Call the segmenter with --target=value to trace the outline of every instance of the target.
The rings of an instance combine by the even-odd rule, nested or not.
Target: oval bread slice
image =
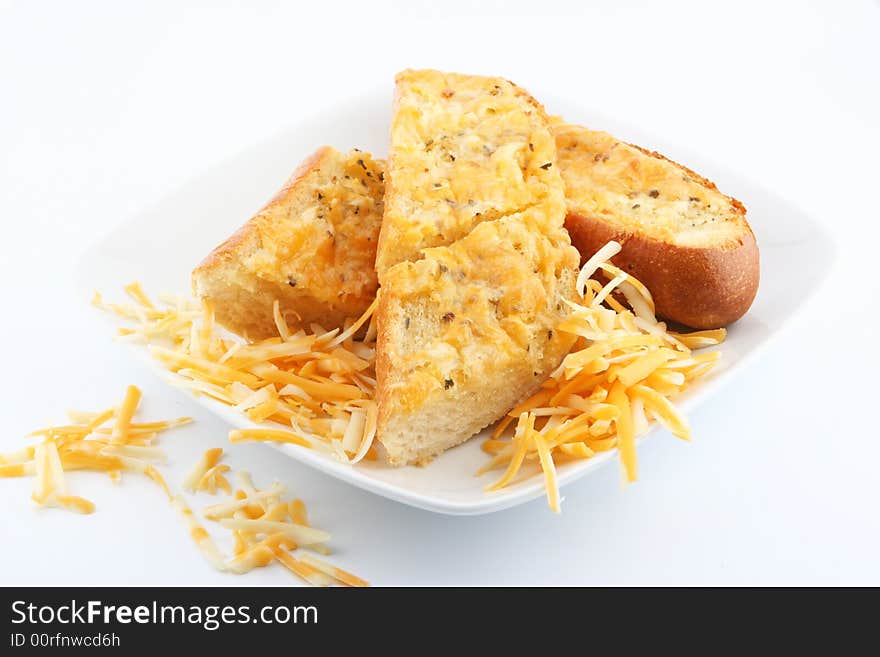
[[[644,283],[652,293],[659,316],[695,328],[717,328],[734,322],[748,310],[757,292],[759,277],[759,256],[755,238],[747,221],[745,207],[738,201],[719,192],[712,182],[663,156],[626,143],[606,133],[558,122],[554,127],[560,167],[565,184],[568,210],[566,226],[584,261],[611,239],[620,242],[623,248],[612,262]]]

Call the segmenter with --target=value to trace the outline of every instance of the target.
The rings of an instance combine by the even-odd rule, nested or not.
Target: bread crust
[[[248,241],[258,238],[258,222],[260,215],[272,210],[276,206],[284,205],[298,183],[314,170],[320,168],[322,162],[333,154],[333,149],[327,146],[322,146],[300,163],[283,186],[276,192],[270,200],[263,205],[257,213],[226,240],[209,253],[192,272],[192,291],[197,292],[197,279],[203,275],[208,275],[229,263],[237,260],[240,256],[241,250],[247,246]]]
[[[378,283],[371,266],[375,256],[375,244],[381,220],[383,163],[357,150],[344,154],[324,145],[300,163],[286,182],[259,211],[201,262],[191,274],[195,296],[213,303],[218,323],[230,330],[250,339],[263,339],[278,334],[272,307],[277,299],[281,313],[290,328],[307,327],[314,323],[327,328],[342,326],[347,319],[360,316],[372,302]]]
[[[641,281],[652,292],[658,316],[698,329],[717,328],[731,324],[747,312],[756,295],[759,283],[759,251],[753,234],[750,228],[740,240],[726,248],[702,248],[684,247],[622,231],[604,221],[570,211],[565,221],[573,244],[581,252],[582,263],[610,240],[618,241],[623,247],[611,262]]]
[[[653,296],[658,317],[701,330],[725,326],[739,319],[751,306],[759,286],[759,251],[742,203],[720,192],[712,181],[661,154],[586,128],[558,123],[555,128],[560,149],[565,149],[565,160],[560,164],[568,186],[566,227],[584,262],[611,239],[623,246],[612,262],[644,283]],[[689,231],[687,241],[676,230]],[[659,222],[656,209],[667,215]]]
[[[376,336],[375,369],[377,381],[385,381],[389,380],[392,367],[389,351],[386,347],[391,340],[391,321],[376,322]],[[389,401],[389,389],[384,386],[376,386],[375,397],[378,407],[377,426],[386,426],[390,418],[391,408]],[[383,290],[380,286],[377,295],[377,305],[375,313],[375,317],[391,318],[390,300],[383,294]]]

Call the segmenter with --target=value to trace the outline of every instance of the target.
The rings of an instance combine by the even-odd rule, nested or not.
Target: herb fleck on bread
[[[374,263],[383,207],[384,183],[384,162],[358,150],[343,154],[330,147],[323,147],[304,161],[286,184],[266,206],[226,241],[215,249],[193,272],[193,289],[199,298],[213,302],[218,322],[227,328],[250,339],[263,339],[277,334],[273,316],[273,303],[277,298],[282,313],[292,329],[316,323],[329,329],[342,326],[346,319],[360,316],[374,299],[377,286]]]
[[[721,193],[712,182],[659,154],[621,141],[608,134],[558,122],[554,125],[560,168],[565,182],[568,211],[566,226],[584,261],[610,240],[617,240],[623,247],[612,262],[644,283],[653,295],[658,315],[694,328],[717,328],[734,322],[748,310],[756,294],[759,280],[759,257],[755,238],[747,221],[745,207],[738,201]]]
[[[474,435],[540,386],[571,346],[572,340],[554,329],[568,311],[563,299],[573,297],[578,259],[564,228],[565,205],[562,181],[556,163],[555,145],[541,105],[506,79],[407,70],[398,76],[384,216],[377,261],[381,286],[377,314],[378,435],[392,464],[421,463]]]

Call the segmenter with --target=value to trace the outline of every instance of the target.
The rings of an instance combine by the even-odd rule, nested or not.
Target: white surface
[[[84,254],[75,273],[83,304],[90,300],[95,290],[102,290],[108,300],[120,297],[120,281],[138,280],[153,293],[187,294],[189,277],[194,263],[239,227],[268,196],[267,185],[286,179],[292,166],[313,151],[316,143],[355,144],[385,158],[392,86],[388,80],[367,94],[344,100],[320,114],[295,122],[291,127],[209,169],[120,226]],[[835,256],[832,235],[798,209],[777,199],[768,191],[694,153],[589,110],[582,100],[562,99],[547,92],[539,95],[548,110],[574,123],[602,128],[633,143],[648,144],[723,183],[730,194],[749,199],[751,225],[761,246],[762,290],[747,316],[730,328],[719,366],[675,402],[687,414],[701,401],[710,397],[781,333],[783,326],[793,322],[804,303],[828,274]],[[372,492],[421,508],[454,515],[476,515],[509,508],[544,495],[543,479],[537,475],[490,493],[483,488],[500,476],[496,471],[476,478],[474,472],[489,460],[480,447],[495,427],[489,427],[471,441],[436,458],[428,466],[393,468],[381,462],[362,461],[353,467],[324,452],[288,445],[276,445],[282,452],[332,476]],[[558,466],[561,487],[619,457],[614,450]],[[243,428],[257,426],[244,415],[203,395],[195,400],[232,426]],[[146,361],[166,381],[169,377],[163,366],[148,355],[143,345],[133,345],[133,356]],[[228,199],[216,190],[235,189],[236,199]],[[111,335],[120,322],[109,321],[105,331]]]
[[[483,3],[480,10],[445,9],[441,18],[418,13],[439,3],[323,5],[310,15],[288,3],[208,10],[171,4],[12,3],[0,1],[0,212],[5,246],[0,257],[5,375],[0,390],[3,450],[20,445],[26,431],[62,416],[66,407],[103,407],[133,381],[145,389],[147,418],[192,413],[198,424],[163,440],[173,458],[169,476],[174,481],[207,446],[223,443],[227,426],[164,385],[111,342],[73,293],[72,272],[77,259],[98,237],[208,167],[288,127],[299,118],[389,80],[396,68],[422,66],[504,74],[533,89],[582,96],[585,106],[700,153],[792,200],[835,233],[843,244],[839,260],[797,324],[721,393],[691,414],[696,441],[689,446],[662,435],[640,449],[641,481],[623,490],[612,467],[567,488],[561,518],[549,514],[542,500],[486,517],[444,518],[369,495],[259,446],[230,447],[232,465],[251,469],[260,482],[276,476],[307,500],[317,525],[333,532],[338,562],[378,584],[880,583],[877,465],[880,455],[876,415],[878,319],[876,165],[880,108],[880,12],[876,3],[707,6],[616,3],[581,10],[578,3]],[[201,561],[175,516],[152,486],[131,476],[116,491],[101,476],[71,476],[75,491],[96,501],[99,511],[88,517],[30,509],[26,480],[0,480],[4,500],[2,584],[288,584],[288,575],[273,567],[239,578],[217,574]]]

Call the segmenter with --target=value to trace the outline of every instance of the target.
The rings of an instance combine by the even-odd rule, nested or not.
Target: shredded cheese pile
[[[368,582],[318,558],[307,552],[300,552],[295,558],[291,552],[301,548],[327,555],[326,543],[330,538],[330,534],[310,526],[305,505],[300,499],[284,500],[286,489],[276,481],[269,489],[256,489],[248,472],[240,471],[235,474],[237,487],[231,494],[229,500],[206,507],[203,511],[204,517],[231,532],[233,543],[232,555],[228,557],[222,553],[211,536],[199,522],[182,497],[172,497],[172,504],[178,511],[189,529],[192,538],[207,561],[219,571],[243,574],[255,568],[267,566],[276,561],[309,584],[323,586],[339,583],[350,586],[369,586]],[[184,485],[186,487],[198,478],[203,479],[222,457],[222,450],[208,450],[196,465]],[[207,463],[215,464],[206,469]]]
[[[694,352],[723,342],[727,332],[722,329],[679,334],[668,330],[665,324],[656,320],[652,295],[642,283],[608,262],[622,247],[611,241],[585,263],[576,281],[581,303],[569,302],[572,313],[558,328],[579,338],[573,349],[539,391],[510,411],[481,447],[493,457],[477,474],[504,468],[504,473],[486,490],[498,490],[537,472],[543,474],[549,506],[557,513],[561,509],[556,464],[591,457],[598,452],[618,449],[625,481],[637,479],[636,439],[656,420],[681,439],[690,440],[689,425],[670,400],[719,362],[720,352]],[[230,431],[230,442],[271,441],[323,449],[350,463],[374,458],[377,411],[375,399],[375,301],[360,319],[330,332],[318,326],[291,334],[276,303],[274,316],[280,336],[252,344],[225,336],[215,325],[211,305],[178,300],[156,307],[136,282],[124,288],[136,305],[108,304],[97,293],[93,304],[137,323],[136,327],[119,330],[123,339],[146,341],[155,357],[177,376],[176,383],[238,409],[256,422],[274,422],[283,428],[261,428]],[[208,459],[187,480],[192,490],[229,490],[229,483],[222,475],[228,468]],[[369,321],[365,339],[358,341],[353,337]],[[608,280],[604,285],[592,277],[599,272]]]
[[[34,476],[32,499],[39,507],[57,507],[84,514],[94,513],[95,505],[87,499],[68,494],[65,473],[72,470],[105,471],[116,482],[124,471],[143,473],[158,485],[187,524],[190,534],[202,553],[214,567],[222,571],[240,574],[277,560],[311,585],[326,586],[337,582],[351,586],[368,586],[367,582],[309,554],[293,557],[289,551],[302,547],[324,554],[330,535],[309,525],[305,505],[300,499],[284,501],[285,488],[276,482],[269,490],[255,489],[247,472],[236,472],[237,489],[233,491],[224,474],[231,468],[220,462],[224,451],[220,448],[210,449],[203,455],[184,481],[183,488],[192,493],[199,491],[214,494],[219,489],[230,495],[231,500],[207,507],[203,515],[230,530],[234,538],[233,557],[223,557],[205,529],[200,526],[183,497],[172,493],[164,478],[151,462],[165,462],[166,453],[154,445],[158,433],[192,422],[191,418],[183,417],[168,421],[134,422],[134,416],[141,401],[141,390],[129,385],[122,403],[101,412],[68,411],[71,424],[54,426],[32,432],[29,436],[42,438],[40,443],[0,456],[0,477]]]
[[[122,339],[147,343],[154,357],[175,374],[173,383],[226,404],[258,423],[267,422],[282,426],[235,431],[229,435],[233,442],[270,441],[326,450],[341,460],[353,463],[376,457],[373,441],[376,432],[377,408],[373,398],[375,386],[375,327],[371,320],[376,305],[375,301],[361,317],[340,329],[327,330],[317,325],[291,334],[276,301],[274,311],[279,337],[248,343],[223,332],[216,326],[212,306],[185,300],[167,300],[161,307],[154,304],[137,282],[124,288],[134,305],[106,304],[97,292],[92,303],[136,324],[133,328],[122,328],[119,332]],[[370,321],[363,340],[355,340],[355,335]]]
[[[141,392],[137,387],[129,385],[121,405],[98,412],[69,411],[71,424],[47,427],[33,432],[28,436],[43,439],[37,445],[24,448],[12,453],[0,455],[0,477],[34,476],[33,502],[42,507],[58,507],[84,514],[92,513],[96,506],[89,500],[68,494],[65,472],[73,470],[87,470],[105,472],[116,482],[125,471],[142,473],[157,483],[168,494],[168,488],[164,480],[152,463],[166,460],[165,452],[154,445],[157,435],[162,432],[191,422],[191,418],[183,417],[167,421],[137,423],[132,420],[141,400]]]
[[[653,299],[643,284],[607,261],[622,248],[615,242],[609,242],[584,265],[576,282],[582,303],[570,303],[573,312],[558,328],[579,337],[573,349],[538,392],[509,412],[481,447],[493,457],[477,474],[504,467],[503,475],[486,489],[498,490],[514,482],[525,464],[532,463],[543,473],[549,506],[558,514],[561,505],[556,472],[556,463],[593,457],[594,453],[618,448],[625,481],[634,481],[637,476],[636,438],[648,430],[650,420],[657,420],[679,438],[690,440],[689,425],[669,400],[713,367],[720,358],[720,352],[694,354],[695,349],[720,344],[727,333],[722,329],[684,334],[669,332],[664,324],[655,320]],[[604,286],[591,276],[601,270],[609,280]],[[623,306],[613,294],[621,293],[632,310]],[[517,421],[512,436],[507,431],[512,422]]]

